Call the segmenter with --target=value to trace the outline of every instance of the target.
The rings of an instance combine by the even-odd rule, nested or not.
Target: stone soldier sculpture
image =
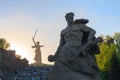
[[[67,22],[67,26],[63,31],[62,29],[60,43],[56,52],[55,55],[52,55],[48,56],[48,60],[52,62],[55,61],[53,68],[53,69],[49,74],[47,80],[102,80],[100,75],[98,65],[97,67],[96,61],[94,55],[98,53],[99,53],[99,49],[98,42],[102,42],[102,38],[96,38],[95,35],[96,31],[91,28],[85,25],[89,22],[87,19],[83,19],[75,20],[74,22],[74,13],[70,12],[71,13],[67,13],[65,17]]]

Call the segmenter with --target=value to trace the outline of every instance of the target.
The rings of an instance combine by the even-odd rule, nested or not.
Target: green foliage
[[[106,41],[112,38],[112,36],[108,35],[107,35],[105,39]]]
[[[120,33],[116,32],[118,33],[115,33],[113,37],[116,43],[116,44],[120,45]]]
[[[98,55],[96,55],[98,66],[99,66],[101,70],[105,71],[109,69],[110,61],[112,54],[115,53],[116,49],[115,50],[116,45],[115,44],[111,44],[109,47],[106,43],[102,43],[101,45],[100,43],[100,54]]]
[[[107,75],[107,71],[101,71],[102,80],[109,80]]]
[[[96,55],[96,57],[98,65],[102,71],[107,71],[109,69],[110,65],[111,58],[113,53],[117,53],[116,52],[117,45],[113,43],[112,42],[109,46],[107,43],[108,40],[112,38],[112,37],[108,35],[109,36],[107,36],[104,38],[104,42],[100,44],[99,43],[100,50],[100,54],[98,55]]]
[[[10,46],[10,44],[5,40],[7,39],[1,38],[0,39],[0,49],[4,49],[7,50]]]
[[[107,75],[109,74],[107,74],[111,69],[111,67],[113,63],[111,62],[112,58],[112,55],[115,54],[116,55],[118,59],[118,63],[119,63],[118,65],[120,65],[120,38],[120,33],[115,33],[113,37],[112,37],[109,35],[105,36],[107,37],[102,37],[104,41],[103,43],[99,44],[100,50],[100,54],[98,55],[96,55],[96,57],[98,65],[102,72],[102,77],[103,75],[104,80],[108,80],[108,76]],[[108,41],[111,39],[115,40],[114,41],[110,43],[110,44],[109,46]]]
[[[109,72],[109,76],[111,79],[112,80],[119,80],[120,78],[119,79],[120,74],[120,70],[119,61],[117,56],[116,53],[112,55],[111,62],[110,61],[111,65],[110,63],[110,68],[108,72]]]
[[[120,65],[120,33],[116,32],[113,37],[115,41],[117,47],[116,50],[117,50],[116,54],[118,58],[119,62]]]

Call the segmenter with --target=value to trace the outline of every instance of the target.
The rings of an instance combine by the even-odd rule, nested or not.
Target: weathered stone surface
[[[97,65],[96,60],[94,55],[100,53],[98,43],[101,42],[102,42],[102,38],[96,38],[95,35],[96,31],[95,30],[91,28],[86,25],[89,21],[86,19],[78,19],[74,21],[74,14],[70,12],[71,13],[66,14],[65,18],[66,18],[67,23],[67,27],[63,30],[62,29],[60,43],[56,52],[55,55],[52,55],[48,56],[48,60],[52,62],[55,61],[53,69],[49,74],[47,80],[102,80],[99,69]]]

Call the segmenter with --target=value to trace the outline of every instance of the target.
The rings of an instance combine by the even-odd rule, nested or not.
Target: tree
[[[4,49],[7,50],[10,46],[10,44],[5,40],[7,39],[1,38],[0,39],[0,49]]]
[[[117,49],[116,44],[112,43],[109,45],[108,46],[108,42],[107,44],[108,40],[109,40],[113,37],[109,36],[106,36],[104,40],[103,38],[104,42],[100,44],[99,43],[100,49],[100,54],[98,55],[96,55],[96,57],[98,65],[102,71],[107,71],[109,69],[110,65],[110,61],[113,53],[116,53],[116,47]]]
[[[103,76],[105,80],[109,80],[107,79],[111,77],[109,76],[113,77],[114,74],[118,74],[119,70],[118,68],[120,67],[117,65],[120,65],[120,33],[115,33],[113,36],[113,37],[109,35],[105,36],[105,38],[102,34],[102,37],[104,41],[103,43],[99,44],[100,48],[100,55],[96,56],[97,61],[98,65],[99,66],[101,71],[103,72],[102,75]],[[117,77],[119,76],[114,76]]]
[[[96,55],[96,59],[99,67],[102,73],[102,76],[104,80],[108,80],[109,79],[108,74],[109,68],[110,70],[111,60],[112,54],[116,53],[116,49],[117,47],[115,43],[114,44],[114,39],[109,35],[108,35],[105,37],[104,38],[102,34],[102,37],[104,41],[100,44],[99,43],[100,50],[100,54],[98,55]]]
[[[113,54],[111,60],[110,68],[109,73],[109,79],[112,80],[119,80],[120,78],[120,69],[119,62],[118,58],[116,54]]]
[[[115,32],[113,38],[115,39],[116,45],[117,43],[120,47],[120,33],[116,32],[116,34]]]
[[[17,54],[16,56],[15,54],[16,58],[21,59],[21,56]]]
[[[116,54],[118,58],[119,62],[119,66],[120,64],[120,33],[118,32],[114,33],[114,36],[113,37],[115,41],[117,47],[116,50]]]

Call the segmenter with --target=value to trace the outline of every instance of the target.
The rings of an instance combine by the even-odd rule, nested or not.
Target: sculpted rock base
[[[52,71],[50,72],[48,77],[47,80],[102,80],[100,76],[100,75],[99,71],[98,74],[96,71],[96,74],[91,75],[79,72],[74,71],[72,70],[62,63],[56,61],[56,62]]]

